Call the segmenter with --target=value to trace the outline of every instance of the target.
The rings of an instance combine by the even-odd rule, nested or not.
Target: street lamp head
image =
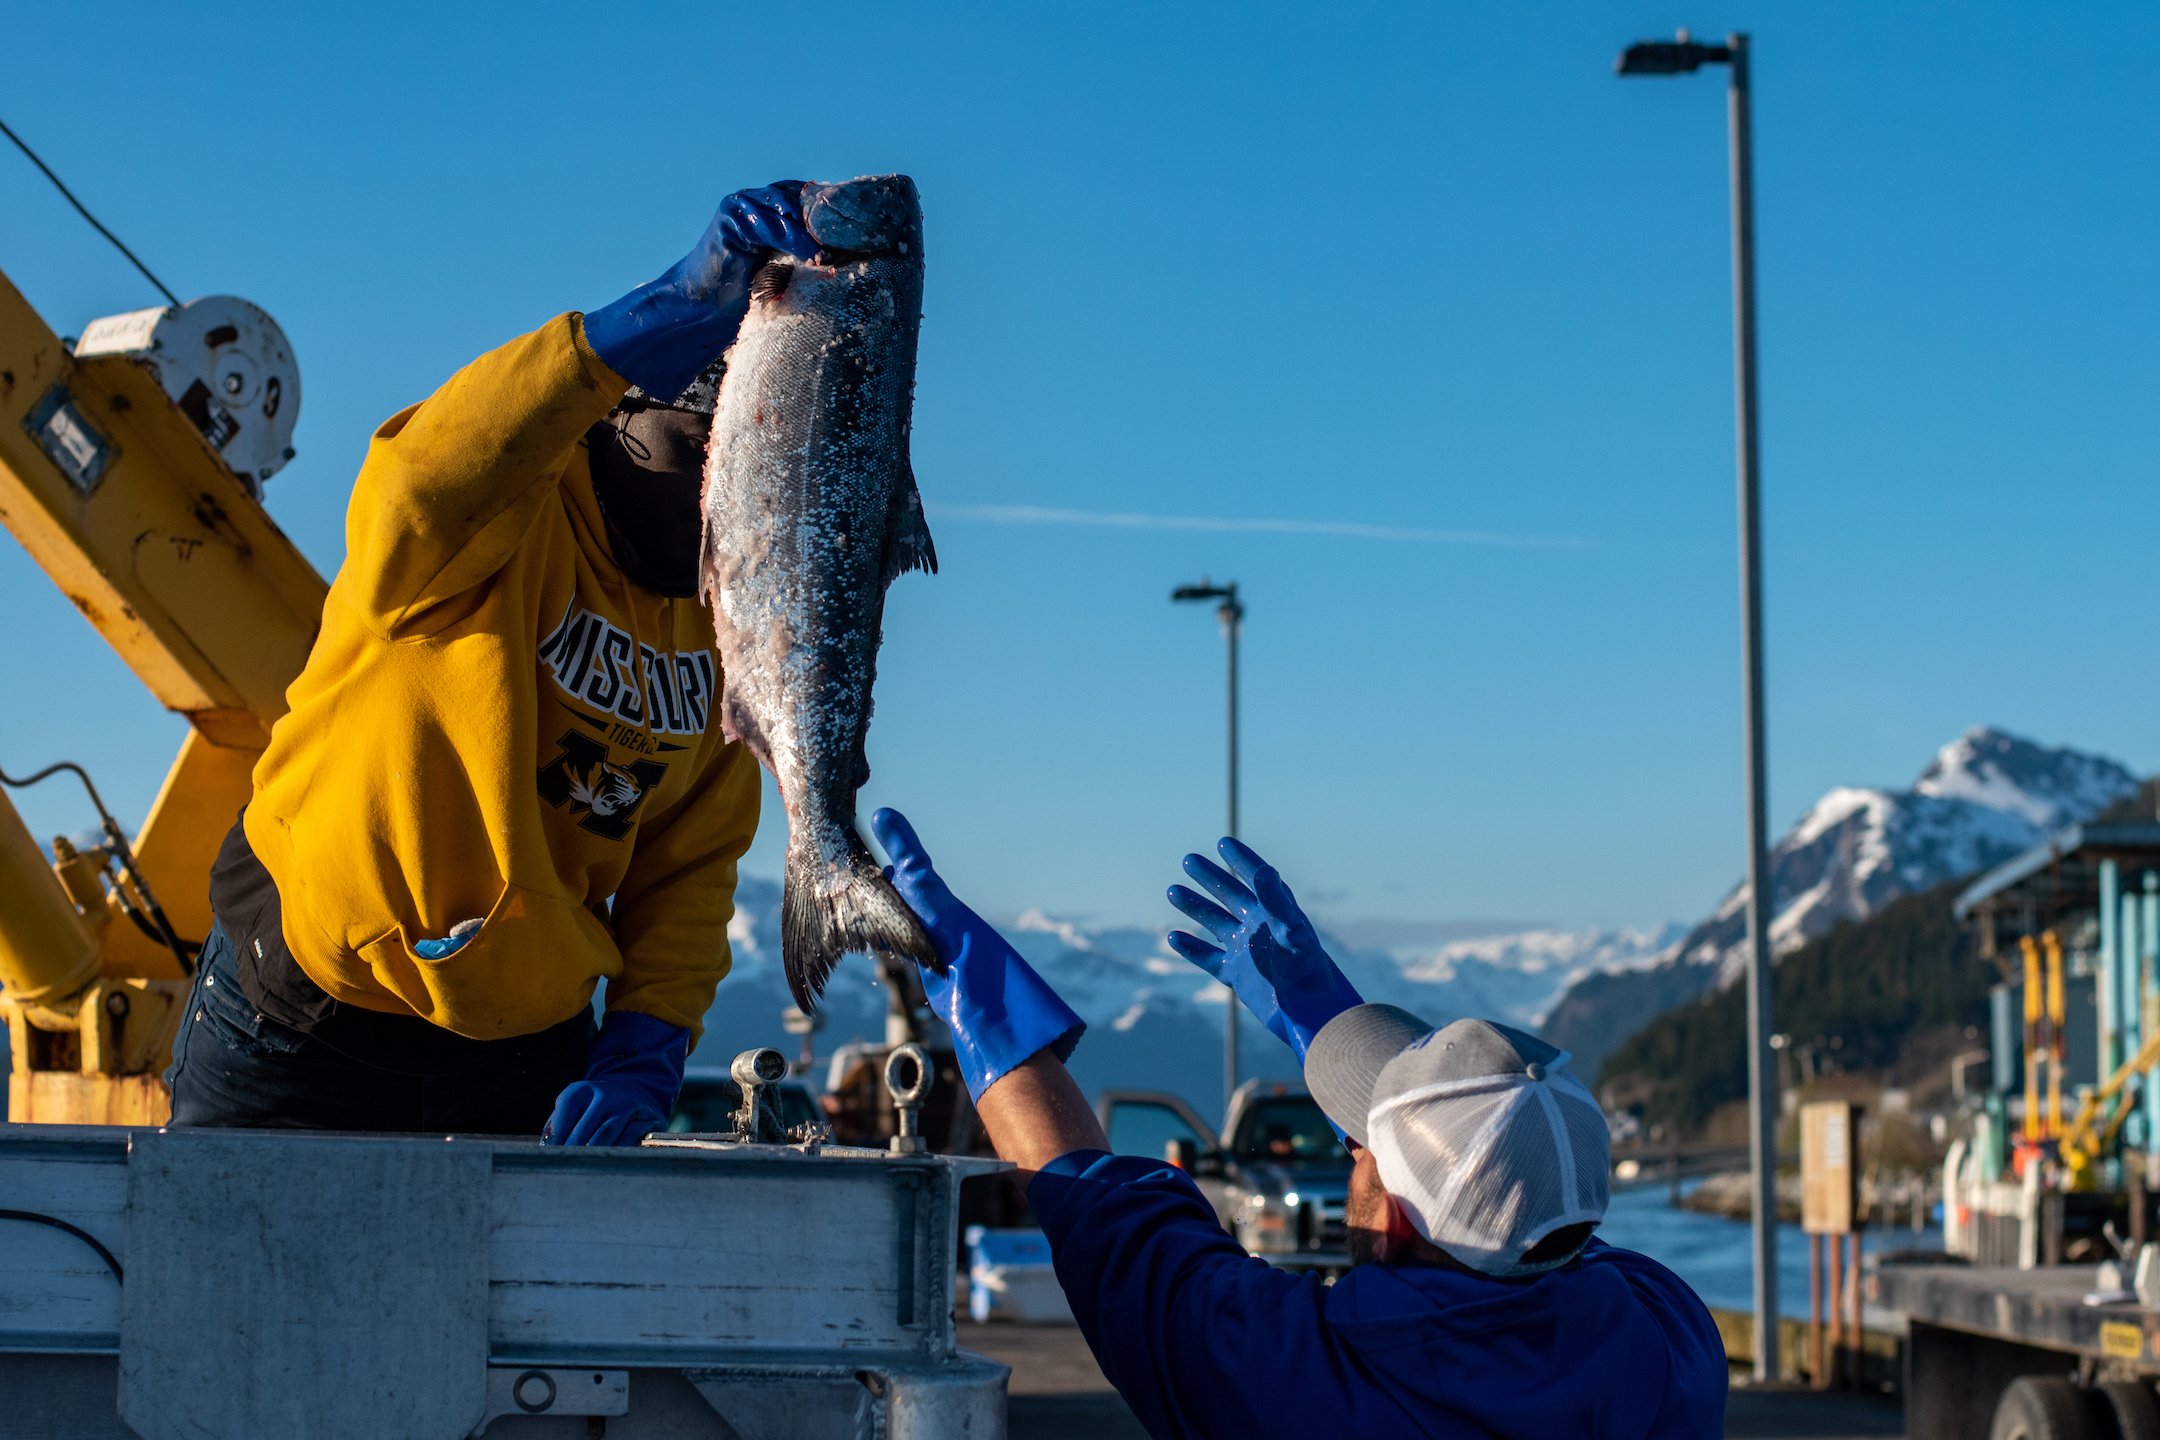
[[[1693,42],[1683,30],[1675,41],[1643,41],[1629,46],[1616,60],[1616,73],[1620,75],[1670,75],[1692,73],[1703,65],[1729,62],[1733,52],[1728,45],[1711,45]]]
[[[1237,592],[1235,581],[1221,587],[1204,579],[1199,584],[1180,586],[1173,590],[1171,598],[1174,602],[1182,602],[1235,599]]]

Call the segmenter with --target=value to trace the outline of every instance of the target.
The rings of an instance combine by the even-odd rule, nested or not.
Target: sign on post
[[[1809,1234],[1844,1235],[1858,1229],[1857,1106],[1845,1101],[1812,1102],[1801,1106],[1802,1229]]]
[[[1819,1387],[1834,1384],[1858,1362],[1849,1360],[1848,1346],[1857,1349],[1861,1342],[1857,1105],[1847,1101],[1812,1102],[1801,1106],[1802,1228],[1809,1236],[1811,1349],[1815,1382]],[[1822,1325],[1825,1298],[1830,1312],[1827,1338]]]

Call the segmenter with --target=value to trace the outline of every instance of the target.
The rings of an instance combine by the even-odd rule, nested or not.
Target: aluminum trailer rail
[[[888,1440],[1004,1436],[1007,1369],[957,1348],[952,1321],[957,1191],[962,1178],[1003,1168],[998,1161],[679,1137],[637,1148],[580,1150],[485,1138],[0,1125],[0,1208],[44,1214],[94,1235],[125,1269],[122,1281],[84,1240],[49,1225],[0,1219],[0,1424],[11,1438],[212,1440],[273,1435],[429,1440],[566,1436]]]

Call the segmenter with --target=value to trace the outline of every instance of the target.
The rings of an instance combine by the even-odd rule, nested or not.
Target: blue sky
[[[910,7],[226,6],[213,24],[183,7],[35,7],[11,17],[0,111],[182,295],[234,292],[264,305],[292,336],[305,378],[297,460],[270,485],[270,510],[326,573],[340,560],[342,510],[370,429],[475,354],[562,311],[597,305],[671,263],[729,189],[775,178],[908,170],[924,191],[930,256],[914,455],[944,569],[894,588],[865,803],[907,807],[958,889],[991,913],[1032,907],[1152,924],[1181,851],[1211,840],[1221,820],[1220,641],[1212,619],[1166,594],[1204,572],[1248,592],[1245,831],[1327,919],[1646,922],[1701,914],[1741,870],[1741,830],[1723,78],[1617,81],[1611,57],[1630,38],[1745,26],[1755,34],[1771,788],[1780,829],[1831,784],[1905,784],[1961,728],[1984,721],[2160,767],[2160,689],[2146,632],[2154,580],[2160,125],[2149,96],[2160,9],[1747,2],[1726,11],[1611,5]],[[0,544],[1,764],[83,759],[126,818],[140,818],[182,733],[15,547]],[[11,152],[0,153],[0,266],[61,332],[156,298]],[[1125,527],[1011,518],[1010,508],[1313,526]],[[73,795],[17,797],[41,833],[87,823]],[[1335,533],[1343,527],[1478,533],[1524,544]],[[750,865],[777,874],[777,806]]]

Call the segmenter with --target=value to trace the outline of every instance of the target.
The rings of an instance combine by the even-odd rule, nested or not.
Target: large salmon
[[[914,182],[902,175],[803,187],[803,219],[823,250],[815,263],[777,256],[754,279],[752,305],[727,360],[716,403],[705,474],[702,584],[713,610],[724,678],[723,733],[746,744],[778,781],[789,823],[782,916],[784,969],[798,1008],[811,1012],[838,958],[851,950],[935,964],[929,937],[883,876],[856,827],[856,794],[868,775],[866,744],[886,588],[903,571],[937,567],[908,453],[923,274],[920,206]]]

